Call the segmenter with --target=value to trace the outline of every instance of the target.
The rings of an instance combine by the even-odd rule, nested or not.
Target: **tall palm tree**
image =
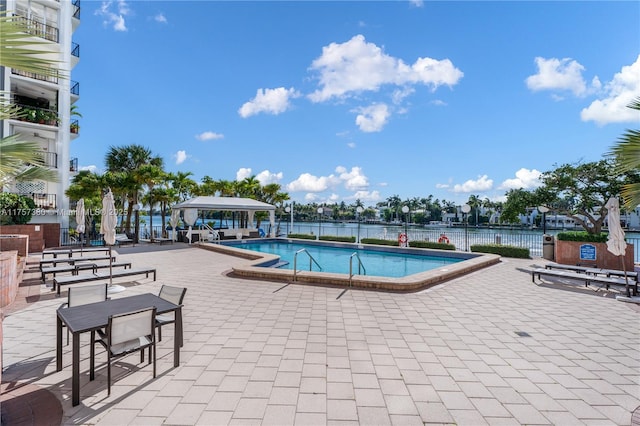
[[[617,161],[617,168],[620,173],[626,173],[631,172],[636,173],[640,171],[640,130],[627,129],[619,138],[617,142],[611,150],[609,154],[615,157]],[[630,183],[624,185],[621,192],[626,209],[632,210],[640,204],[640,183]],[[640,97],[636,97],[628,106],[630,108],[640,112]]]
[[[154,155],[150,149],[137,144],[132,144],[118,147],[114,146],[110,146],[105,158],[105,163],[109,172],[116,173],[121,173],[127,176],[126,182],[126,186],[120,188],[126,193],[127,203],[128,201],[125,225],[125,232],[130,232],[131,228],[131,218],[134,205],[138,204],[140,197],[140,193],[144,183],[138,174],[140,168],[146,165],[156,166],[162,168],[163,164],[162,158]]]

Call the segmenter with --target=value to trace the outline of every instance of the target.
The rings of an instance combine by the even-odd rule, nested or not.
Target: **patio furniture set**
[[[148,349],[148,364],[153,363],[153,377],[156,378],[156,342],[161,340],[161,326],[174,324],[174,368],[180,365],[180,349],[183,343],[182,303],[187,289],[163,285],[158,295],[147,293],[110,300],[107,296],[107,283],[80,287],[70,287],[68,291],[68,301],[57,309],[56,346],[56,371],[62,371],[63,357],[62,331],[65,326],[72,337],[72,405],[77,406],[80,402],[80,335],[89,332],[91,336],[89,381],[95,380],[96,343],[105,348],[107,356],[107,389],[110,396],[111,384],[111,365],[113,361],[130,354],[140,351],[140,363],[144,362],[144,352]],[[158,329],[158,339],[155,338]]]
[[[531,269],[532,282],[535,282],[536,276],[539,280],[543,276],[571,279],[584,282],[586,286],[595,283],[605,284],[607,291],[611,285],[625,286],[632,286],[634,295],[638,295],[638,273],[634,271],[628,271],[571,265],[549,263],[543,268],[538,267]]]

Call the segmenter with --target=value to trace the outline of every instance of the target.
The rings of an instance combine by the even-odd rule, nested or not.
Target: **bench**
[[[61,287],[63,285],[68,285],[99,280],[108,280],[111,278],[117,278],[144,274],[147,279],[151,273],[153,276],[153,280],[156,281],[156,268],[131,268],[113,272],[112,274],[106,273],[94,273],[90,275],[89,274],[68,276],[59,278],[53,278],[53,290],[57,290],[57,295],[60,295]]]
[[[120,263],[107,264],[81,263],[73,265],[69,265],[53,267],[46,267],[41,270],[41,278],[44,283],[46,280],[46,274],[53,274],[54,279],[57,273],[72,272],[72,275],[78,275],[79,271],[84,270],[91,270],[94,272],[101,268],[118,267],[131,268],[132,266],[131,262],[118,262]]]
[[[40,260],[39,265],[40,270],[41,270],[48,265],[52,266],[56,266],[61,263],[67,263],[65,264],[75,265],[76,262],[95,261],[102,260],[109,261],[110,257],[108,256],[86,256],[88,257],[65,258],[57,259],[59,258],[52,259],[48,259]],[[114,255],[110,258],[115,262],[116,258]]]
[[[605,284],[608,291],[610,285],[617,285],[626,286],[628,281],[623,278],[620,278],[608,276],[602,276],[572,271],[559,270],[555,270],[544,268],[534,268],[530,271],[532,278],[532,282],[535,283],[536,276],[540,280],[542,276],[571,279],[572,280],[582,281],[585,283],[585,287],[593,283],[598,283]],[[634,289],[633,292],[637,296],[638,282],[634,280],[628,283]]]
[[[130,244],[134,245],[135,247],[135,241],[127,236],[126,234],[116,234],[115,239],[115,244],[119,246]]]
[[[626,271],[614,269],[608,269],[600,268],[569,265],[561,264],[550,263],[545,265],[545,269],[555,269],[571,271],[593,275],[604,275],[607,277],[620,277],[624,278],[626,276],[632,278],[636,281],[638,281],[638,273],[634,271]]]
[[[158,237],[153,239],[150,241],[154,243],[158,243],[161,245],[168,243],[173,244],[173,240],[170,238],[166,238]]]
[[[61,255],[67,255],[67,257],[73,257],[74,254],[94,253],[99,252],[109,253],[109,247],[83,247],[82,249],[78,248],[56,249],[51,249],[43,250],[42,255],[43,260],[46,255],[52,255],[54,259]]]

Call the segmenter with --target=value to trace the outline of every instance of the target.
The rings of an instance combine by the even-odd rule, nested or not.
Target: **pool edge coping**
[[[257,266],[266,262],[278,260],[280,256],[269,254],[261,254],[232,246],[199,242],[197,247],[207,250],[247,259],[247,264],[233,266],[228,274],[231,277],[267,280],[299,284],[322,285],[403,292],[412,292],[419,291],[470,273],[500,263],[501,256],[494,254],[461,252],[445,250],[413,248],[402,248],[408,252],[415,251],[427,251],[448,256],[457,252],[460,257],[473,256],[463,261],[419,273],[397,278],[375,276],[355,275],[350,279],[348,274],[344,274],[321,272],[297,271],[294,282],[294,271],[289,269],[270,268]],[[280,240],[309,243],[308,240],[281,238]],[[354,247],[372,247],[379,248],[384,246],[358,244]],[[350,243],[337,243],[341,245]]]

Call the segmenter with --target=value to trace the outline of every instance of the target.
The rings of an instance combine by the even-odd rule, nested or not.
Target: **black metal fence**
[[[481,244],[499,244],[525,248],[529,248],[531,257],[542,257],[543,237],[541,233],[525,232],[514,230],[482,229],[483,230],[458,228],[407,228],[408,241],[438,241],[442,233],[445,235],[449,242],[455,246],[457,250],[468,251],[472,245]],[[398,234],[405,231],[404,227],[391,226],[387,228],[362,226],[362,228],[337,226],[333,224],[294,224],[293,229],[287,224],[276,225],[276,235],[285,236],[291,233],[324,235],[353,237],[362,239],[369,238],[392,240],[398,240]],[[89,229],[84,236],[85,245],[104,245],[103,235]],[[79,237],[73,229],[70,235],[69,229],[63,228],[61,232],[61,245],[79,244]],[[640,237],[636,237],[627,235],[626,242],[634,245],[634,261],[640,261]],[[148,239],[150,235],[149,226],[141,226],[139,238]],[[153,226],[153,234],[158,237],[162,235],[162,225]],[[261,225],[267,235],[271,233],[268,222]],[[169,230],[167,235],[171,235]],[[116,232],[125,232],[120,230]]]

